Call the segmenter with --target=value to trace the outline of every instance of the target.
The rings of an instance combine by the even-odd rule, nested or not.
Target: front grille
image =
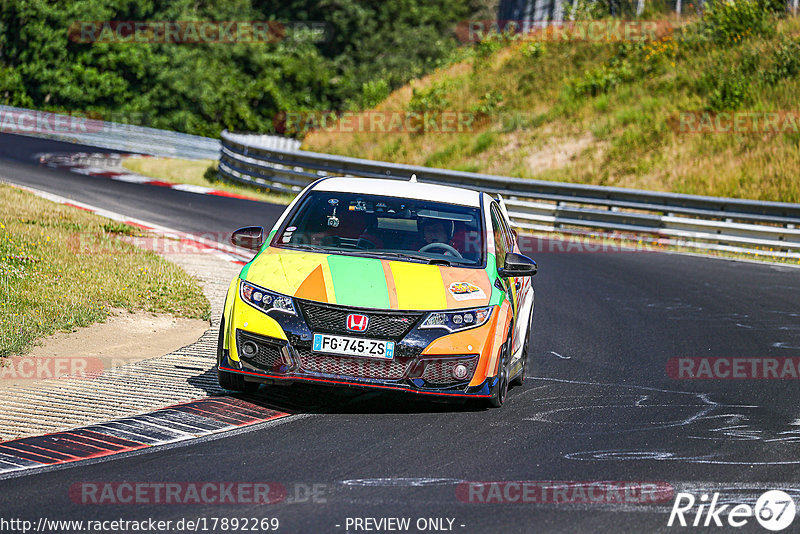
[[[403,361],[396,359],[389,360],[358,357],[334,356],[315,353],[308,350],[298,350],[302,370],[320,374],[373,379],[398,380],[404,377],[408,366],[408,360]]]
[[[237,330],[237,345],[239,358],[244,362],[261,369],[272,372],[286,372],[286,366],[282,363],[281,345],[275,342]],[[250,341],[256,344],[258,348],[257,354],[251,356],[246,356],[241,349],[242,345],[246,341]]]
[[[421,378],[430,384],[439,385],[456,384],[471,380],[477,366],[478,358],[475,357],[463,359],[453,359],[427,360],[425,368]],[[455,378],[452,373],[454,367],[459,364],[463,364],[467,369],[467,374],[466,378],[460,380]]]
[[[310,329],[314,332],[349,335],[361,335],[376,338],[391,339],[398,341],[406,335],[420,318],[421,313],[397,312],[376,312],[300,301],[300,307]],[[363,332],[354,332],[347,330],[347,316],[352,313],[358,313],[368,316],[369,320],[367,330]]]

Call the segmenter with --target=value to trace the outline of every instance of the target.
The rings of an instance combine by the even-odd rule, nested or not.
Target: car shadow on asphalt
[[[438,398],[429,398],[418,394],[364,389],[353,387],[339,387],[297,382],[287,385],[263,385],[254,393],[240,393],[223,390],[217,383],[216,370],[212,367],[201,374],[188,378],[188,383],[205,391],[210,396],[233,396],[260,406],[292,414],[306,413],[329,414],[404,414],[470,412],[479,412],[487,409],[481,399],[473,400]]]

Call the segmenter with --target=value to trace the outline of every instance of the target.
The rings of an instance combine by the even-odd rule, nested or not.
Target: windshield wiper
[[[379,255],[386,256],[402,258],[420,261],[427,263],[434,263],[441,264],[449,266],[451,261],[444,259],[432,258],[425,256],[411,253],[397,252],[389,252],[375,251],[375,255]]]
[[[316,252],[320,252],[329,251],[330,249],[320,246],[312,245],[290,244],[286,244],[282,247],[292,250],[304,250]]]

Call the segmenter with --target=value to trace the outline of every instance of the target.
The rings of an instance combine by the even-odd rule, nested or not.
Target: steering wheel
[[[444,250],[454,256],[460,258],[464,257],[453,247],[448,244],[444,243],[437,242],[428,244],[419,249],[419,252],[427,252],[433,249],[439,248]]]

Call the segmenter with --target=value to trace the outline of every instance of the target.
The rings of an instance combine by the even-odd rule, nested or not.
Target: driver
[[[443,243],[448,244],[450,240],[449,228],[448,221],[440,219],[426,219],[422,221],[421,228],[422,239],[425,245],[433,243]]]
[[[421,245],[417,248],[418,250],[427,246],[437,243],[452,246],[451,242],[454,230],[454,225],[452,221],[444,219],[425,218],[418,221],[418,228]],[[453,255],[449,252],[443,252],[447,255]]]

